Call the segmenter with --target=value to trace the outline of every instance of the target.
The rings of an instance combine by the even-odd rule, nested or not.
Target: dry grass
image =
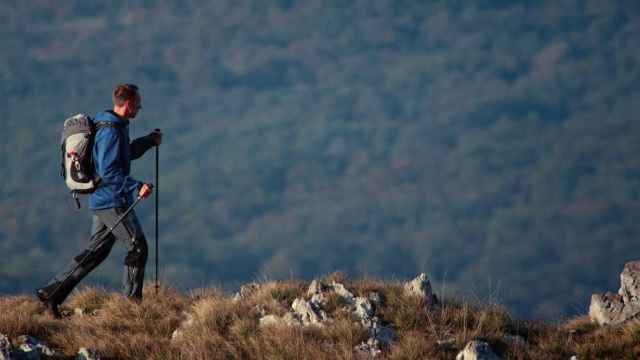
[[[37,299],[26,296],[0,298],[0,333],[10,335],[15,342],[19,335],[30,335],[48,342],[66,357],[73,358],[80,347],[93,347],[108,359],[361,359],[353,348],[366,340],[366,331],[353,324],[357,321],[350,317],[351,308],[337,295],[329,294],[325,308],[331,315],[332,320],[322,326],[306,328],[286,325],[260,326],[254,308],[259,305],[266,313],[284,316],[295,298],[307,298],[308,283],[294,280],[286,282],[264,281],[256,291],[243,301],[234,301],[232,294],[226,294],[215,288],[205,289],[185,295],[163,285],[156,296],[153,285],[147,286],[142,305],[136,305],[100,288],[84,288],[77,291],[61,308],[73,314],[76,308],[84,309],[83,315],[70,315],[59,321],[40,313]],[[368,297],[373,291],[379,294],[382,303],[374,307],[374,314],[386,324],[394,324],[395,336],[391,345],[383,349],[380,359],[454,359],[459,351],[471,340],[485,340],[502,359],[567,359],[574,355],[581,359],[640,359],[640,321],[602,328],[594,324],[585,316],[554,324],[514,320],[499,303],[491,302],[474,306],[454,299],[446,299],[437,307],[429,307],[419,298],[404,295],[402,282],[380,281],[366,277],[350,281],[341,271],[319,280],[324,284],[341,283],[356,296]],[[509,341],[504,335],[519,335],[525,342]],[[174,340],[173,333],[177,330],[181,333]]]

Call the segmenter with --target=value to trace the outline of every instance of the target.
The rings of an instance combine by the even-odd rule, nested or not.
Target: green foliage
[[[19,1],[4,1],[1,10],[0,104],[5,115],[0,169],[0,251],[7,255],[0,266],[0,293],[28,292],[47,280],[81,250],[88,240],[90,212],[76,211],[59,176],[59,133],[64,118],[111,107],[109,94],[118,83],[131,82],[142,86],[143,110],[130,126],[134,138],[160,126],[165,134],[160,161],[160,277],[186,290],[212,283],[231,289],[265,271],[276,280],[293,276],[308,278],[340,268],[378,276],[410,278],[423,271],[468,299],[492,292],[496,285],[507,307],[519,316],[549,318],[584,313],[592,292],[615,291],[624,262],[638,259],[639,161],[640,68],[637,18],[640,8],[633,1],[541,2],[354,2],[350,3],[194,1],[173,4],[147,1],[96,3],[71,1],[34,7]],[[118,287],[121,260],[107,260],[89,279]],[[133,165],[135,178],[153,182],[154,164],[150,154]],[[150,200],[136,209],[149,238],[153,240],[153,207]]]

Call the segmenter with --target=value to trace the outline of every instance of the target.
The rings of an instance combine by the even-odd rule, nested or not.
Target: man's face
[[[141,98],[139,93],[137,93],[135,97],[131,100],[127,102],[127,114],[129,118],[135,118],[139,110],[142,108],[141,103]]]

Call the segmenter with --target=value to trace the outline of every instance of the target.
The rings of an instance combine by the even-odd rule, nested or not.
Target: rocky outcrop
[[[604,294],[596,294],[592,295],[589,313],[591,320],[603,326],[619,324],[640,317],[640,261],[634,261],[626,264],[621,275],[621,286],[618,293],[608,292]]]
[[[354,325],[366,332],[365,340],[355,347],[355,351],[361,355],[375,357],[382,353],[382,348],[390,345],[395,335],[393,324],[385,324],[375,315],[375,307],[380,306],[382,302],[380,295],[375,292],[370,292],[365,296],[357,297],[343,285],[334,281],[330,284],[324,284],[318,280],[313,280],[307,291],[307,300],[300,298],[295,299],[288,312],[282,317],[272,314],[266,314],[263,308],[255,310],[260,326],[269,326],[285,324],[291,326],[320,326],[332,320],[330,315],[325,310],[330,294],[338,295],[343,301],[345,310],[350,311],[350,316],[354,321]],[[404,291],[406,296],[416,296],[424,299],[428,306],[438,305],[438,298],[432,291],[430,281],[425,274],[421,275],[411,281],[404,284]],[[251,284],[242,287],[240,293],[236,295],[235,300],[247,299],[259,286],[255,284]]]

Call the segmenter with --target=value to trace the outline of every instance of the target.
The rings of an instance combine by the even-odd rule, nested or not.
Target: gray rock
[[[266,312],[265,307],[259,304],[259,305],[254,306],[251,310],[250,313],[254,318],[259,319],[264,318],[262,317],[266,316]]]
[[[591,298],[591,303],[589,309],[589,314],[592,321],[602,326],[607,325],[615,325],[640,317],[640,261],[634,261],[626,264],[621,275],[621,286],[618,293],[608,292],[604,294],[593,294]]]
[[[417,296],[425,299],[429,305],[437,305],[438,301],[437,296],[433,294],[431,285],[429,279],[426,274],[422,273],[422,274],[410,282],[404,284],[404,291],[406,295],[411,296]]]
[[[623,303],[636,303],[640,301],[640,281],[638,281],[640,278],[640,261],[634,261],[626,264],[620,276],[621,280],[621,287],[618,292],[622,299]]]
[[[319,280],[313,280],[309,287],[307,294],[311,297],[311,301],[320,304],[326,304],[327,300],[326,290]]]
[[[320,281],[314,279],[311,283],[308,289],[307,293],[309,297],[311,297],[315,295],[320,294],[324,292],[324,288],[321,283]]]
[[[455,340],[454,338],[450,338],[448,339],[443,340],[439,340],[436,342],[438,345],[438,346],[449,349],[455,349],[456,347]]]
[[[620,322],[619,316],[625,306],[619,294],[609,292],[605,294],[593,294],[591,298],[591,303],[589,309],[589,314],[592,321],[600,325],[605,325],[616,324]]]
[[[40,360],[41,358],[37,348],[33,345],[29,344],[21,344],[19,348],[15,353],[20,360]]]
[[[195,320],[193,314],[192,314],[186,310],[181,313],[181,317],[183,320],[181,323],[180,328],[176,329],[172,334],[172,339],[175,339],[181,336],[183,332],[182,332],[181,328],[184,327],[192,326],[194,324]]]
[[[266,315],[260,318],[259,321],[259,325],[262,326],[271,326],[281,324],[283,321],[283,319],[274,315],[270,314],[271,315]]]
[[[334,281],[331,285],[332,290],[337,294],[343,298],[348,305],[352,304],[352,303],[354,299],[354,295],[344,287],[344,285],[337,283]]]
[[[58,352],[50,348],[48,344],[44,341],[40,340],[28,335],[22,335],[17,339],[21,344],[21,349],[30,353],[31,351],[35,350],[35,353],[45,355],[49,357],[54,357],[59,356]]]
[[[319,307],[316,303],[305,300],[301,298],[298,298],[293,301],[292,307],[293,313],[299,316],[301,321],[304,326],[313,325],[320,325],[329,319],[327,312]]]
[[[366,337],[369,339],[373,338],[378,340],[380,344],[385,346],[390,344],[393,340],[395,333],[394,328],[390,325],[383,325],[381,321],[376,317],[369,319],[361,319],[360,323],[357,323],[360,327],[368,331]]]
[[[370,302],[372,305],[377,307],[382,305],[382,301],[379,294],[376,292],[370,292],[368,297]]]
[[[177,338],[181,337],[183,333],[181,329],[176,329],[172,334],[172,340]]]
[[[353,349],[360,355],[366,357],[374,358],[382,354],[382,352],[380,349],[380,345],[377,339],[371,338],[366,341],[359,344]]]
[[[7,360],[11,359],[11,353],[13,350],[13,346],[11,342],[11,338],[8,336],[4,334],[0,334],[0,360]]]
[[[495,354],[491,348],[487,343],[482,341],[477,340],[469,342],[461,352],[456,356],[456,360],[500,360],[500,358]]]
[[[0,334],[0,360],[13,360],[17,359],[24,360],[37,360],[41,359],[41,355],[43,355],[47,358],[54,358],[60,356],[58,352],[50,348],[48,344],[45,342],[28,335],[21,335],[18,339],[20,345],[16,350],[12,345],[10,337],[6,335]]]
[[[372,306],[369,299],[361,297],[356,298],[354,304],[356,309],[351,313],[355,316],[361,319],[372,318],[373,314]]]
[[[100,360],[102,359],[101,355],[96,349],[92,348],[84,348],[84,347],[79,350],[76,360]]]
[[[426,275],[426,274],[422,273],[422,274],[410,282],[404,284],[404,290],[405,294],[414,296],[425,297],[431,297],[432,291],[430,281]]]
[[[249,283],[251,284],[242,285],[239,293],[236,294],[233,299],[235,301],[240,301],[248,299],[254,292],[260,288],[260,284],[256,283]]]

